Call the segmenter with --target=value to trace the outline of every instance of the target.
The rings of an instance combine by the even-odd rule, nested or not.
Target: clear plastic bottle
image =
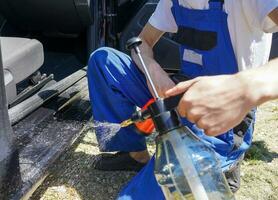
[[[219,162],[216,157],[215,152],[190,131],[187,127],[180,127],[182,128],[175,129],[165,134],[159,135],[157,139],[156,159],[155,168],[155,175],[159,185],[160,185],[167,200],[173,199],[178,200],[231,200],[235,199],[229,187],[225,177],[221,169]]]

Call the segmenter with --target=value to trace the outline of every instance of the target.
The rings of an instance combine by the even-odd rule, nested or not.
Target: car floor
[[[64,53],[47,51],[46,53],[45,51],[45,61],[43,65],[40,70],[42,74],[43,73],[48,74],[46,75],[52,74],[54,75],[54,79],[55,81],[59,81],[75,72],[80,69],[84,67],[85,65],[80,62],[75,55],[68,53]]]
[[[56,97],[49,101],[18,123],[13,126],[14,133],[17,146],[17,151],[14,153],[13,162],[9,171],[11,179],[7,180],[5,190],[10,199],[20,199],[22,195],[27,193],[38,183],[44,179],[48,169],[53,163],[72,143],[81,133],[84,124],[90,119],[91,114],[89,98],[87,92],[87,79],[84,77],[57,97]]]

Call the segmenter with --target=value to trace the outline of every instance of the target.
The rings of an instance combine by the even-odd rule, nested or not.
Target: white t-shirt
[[[239,65],[239,70],[244,70],[253,67],[261,66],[268,61],[271,47],[272,33],[278,31],[278,27],[267,15],[278,6],[278,0],[226,0],[224,6],[225,12],[228,13],[228,26],[234,51]],[[171,10],[172,4],[172,0],[160,0],[156,9],[149,21],[150,24],[161,31],[174,33],[177,32],[177,27]],[[193,9],[209,9],[208,0],[179,0],[180,5]]]

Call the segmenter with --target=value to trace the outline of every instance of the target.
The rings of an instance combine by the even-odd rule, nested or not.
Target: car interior
[[[29,91],[30,96],[44,85],[50,81],[43,81],[48,78],[48,74],[54,74],[55,80],[58,81],[70,74],[85,63],[85,55],[83,59],[83,64],[79,61],[83,58],[79,58],[86,50],[82,40],[85,39],[83,35],[89,25],[92,24],[92,6],[90,1],[47,1],[40,3],[33,1],[8,1],[0,0],[0,12],[2,16],[0,30],[1,38],[2,53],[5,72],[5,81],[9,105],[15,105],[15,102],[19,103],[17,97],[22,97],[22,91],[26,96],[26,86],[40,84],[36,91]],[[68,70],[62,70],[64,66]],[[25,83],[28,79],[28,84]]]

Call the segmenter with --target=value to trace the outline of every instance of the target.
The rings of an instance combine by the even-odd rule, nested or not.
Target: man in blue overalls
[[[161,97],[165,97],[165,92],[175,85],[154,59],[152,49],[164,32],[176,32],[175,41],[180,44],[180,56],[182,67],[180,73],[192,78],[207,75],[233,74],[251,67],[260,66],[267,62],[270,50],[271,40],[271,34],[265,33],[277,31],[277,27],[267,15],[278,6],[278,0],[270,0],[266,6],[264,0],[247,0],[231,1],[217,0],[161,0],[155,12],[139,36],[143,41],[141,48],[142,53],[156,87]],[[88,76],[89,88],[94,120],[115,123],[119,123],[129,118],[137,107],[142,107],[153,97],[136,56],[133,56],[133,60],[128,56],[116,50],[109,48],[100,48],[92,54],[89,61]],[[117,151],[118,153],[99,160],[95,165],[96,169],[109,170],[138,170],[145,166],[122,191],[119,196],[120,199],[165,199],[154,177],[154,160],[149,158],[144,137],[138,134],[134,126],[121,129],[114,137],[107,140],[107,135],[103,134],[101,128],[97,128],[96,133],[100,146],[100,150],[107,152]],[[239,187],[239,163],[251,143],[254,123],[254,112],[250,112],[239,126],[217,137],[209,137],[193,123],[188,120],[184,119],[184,123],[197,135],[211,146],[216,152],[231,188],[235,192]]]

